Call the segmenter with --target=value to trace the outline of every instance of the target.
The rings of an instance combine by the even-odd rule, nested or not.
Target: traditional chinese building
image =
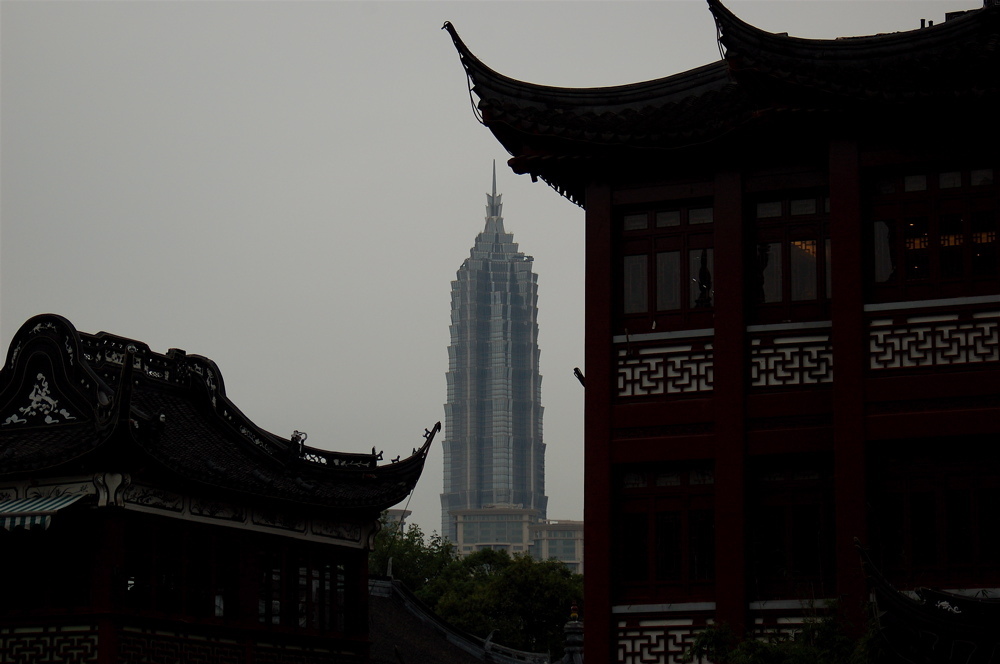
[[[476,97],[481,121],[511,154],[510,168],[544,182],[586,211],[586,283],[585,517],[587,661],[666,663],[711,621],[756,634],[784,632],[835,600],[858,625],[868,593],[853,538],[861,539],[888,580],[901,589],[929,586],[969,592],[1000,586],[996,524],[1000,511],[1000,396],[998,241],[998,143],[989,128],[1000,109],[1000,8],[993,1],[922,30],[821,41],[768,33],[744,23],[717,0],[709,0],[724,57],[720,61],[657,80],[610,88],[574,89],[535,85],[505,77],[481,63],[447,23]]]
[[[42,315],[28,320],[13,338],[0,378],[0,548],[6,579],[0,588],[0,650],[14,661],[118,662],[367,662],[369,647],[367,552],[380,512],[404,499],[419,478],[436,426],[410,458],[380,465],[381,454],[346,454],[306,447],[299,431],[287,440],[258,428],[227,398],[220,370],[211,360],[175,349],[158,355],[141,342],[104,333],[84,334],[60,316]]]

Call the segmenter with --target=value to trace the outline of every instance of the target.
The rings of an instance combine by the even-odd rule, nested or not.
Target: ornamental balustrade
[[[865,305],[869,351],[868,368],[871,372],[888,372],[971,370],[995,365],[999,360],[1000,296]],[[694,395],[710,393],[713,389],[714,367],[714,329],[614,337],[617,371],[616,397],[622,399],[669,395]],[[834,376],[834,348],[830,321],[748,326],[747,378],[750,389],[757,390],[815,386],[832,383]]]
[[[712,345],[712,330],[701,330],[683,334],[645,335],[642,342],[634,344],[625,336],[625,343],[619,344],[617,354],[617,396],[622,398],[672,394],[687,394],[712,391],[713,387],[714,355]]]
[[[749,360],[750,384],[752,388],[782,387],[831,383],[833,379],[833,352],[829,322],[751,326],[748,330],[750,338]]]
[[[688,654],[699,633],[713,624],[714,603],[704,603],[698,607],[690,604],[612,607],[613,613],[618,617],[616,635],[618,656],[617,661],[621,664],[702,664],[708,660],[690,658]]]
[[[96,664],[98,660],[98,630],[96,625],[84,623],[76,625],[21,625],[0,627],[0,662],[58,662],[66,664]]]
[[[635,341],[627,337],[617,338],[617,394],[619,398],[706,393],[712,391],[714,374],[713,330],[685,333],[665,333],[661,335],[646,335]],[[770,388],[830,383],[833,379],[833,353],[829,323],[795,324],[754,326],[747,329],[750,340],[748,364],[749,381],[752,388]]]
[[[715,604],[711,602],[683,604],[614,606],[611,611],[618,618],[616,631],[618,660],[621,664],[703,664],[708,660],[692,658],[689,653],[699,634],[714,625]],[[831,614],[832,599],[756,601],[748,604],[749,614],[754,622],[746,637],[766,642],[795,639],[808,623],[815,622]]]
[[[985,297],[867,306],[869,337],[869,369],[876,372],[889,370],[938,369],[945,370],[958,367],[972,369],[1000,361],[1000,346],[998,342],[998,324],[1000,320],[1000,297]]]

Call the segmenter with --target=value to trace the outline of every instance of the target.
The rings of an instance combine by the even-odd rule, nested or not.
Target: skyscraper
[[[488,545],[513,551],[528,551],[528,523],[545,518],[547,498],[544,494],[544,446],[542,439],[537,311],[537,275],[532,272],[532,258],[519,251],[512,234],[504,230],[501,197],[496,190],[496,172],[494,163],[492,194],[487,194],[485,226],[452,283],[452,305],[444,451],[444,489],[442,495],[442,534],[461,546],[462,554]]]

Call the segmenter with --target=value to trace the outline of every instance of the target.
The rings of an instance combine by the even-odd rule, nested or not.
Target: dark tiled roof
[[[165,355],[156,354],[140,342],[103,333],[89,335],[77,332],[69,321],[51,314],[30,319],[15,336],[0,378],[0,476],[23,475],[85,460],[88,455],[142,455],[182,478],[224,491],[299,504],[347,509],[384,510],[405,498],[419,478],[434,431],[425,432],[425,442],[409,459],[378,465],[379,455],[330,452],[300,445],[298,441],[280,438],[257,427],[228,400],[219,368],[211,360],[172,349]]]
[[[709,1],[734,78],[758,100],[773,103],[788,101],[802,105],[842,108],[908,104],[917,99],[947,98],[951,102],[996,97],[1000,83],[997,67],[1000,62],[1000,6],[969,12],[934,26],[902,32],[836,39],[806,39],[765,32],[740,20],[718,0]]]
[[[399,581],[388,579],[372,579],[370,583],[369,614],[372,664],[420,664],[431,662],[438,664],[471,664],[484,662],[494,664],[537,664],[550,661],[546,653],[529,653],[508,648],[498,644],[490,643],[459,630],[435,614]]]
[[[829,126],[829,118],[891,118],[902,111],[913,113],[913,101],[921,101],[925,114],[934,117],[943,109],[961,109],[965,116],[992,112],[1000,95],[1000,5],[968,12],[930,28],[900,33],[831,40],[802,39],[762,31],[739,20],[717,0],[709,0],[726,54],[722,61],[657,80],[614,87],[592,88],[562,88],[517,81],[491,70],[468,49],[450,23],[444,24],[451,36],[478,102],[479,118],[510,153],[512,170],[542,179],[580,205],[587,180],[603,166],[633,163],[672,151],[701,148],[752,127],[784,123],[793,115],[814,126]]]
[[[593,88],[565,88],[539,85],[515,80],[494,71],[479,60],[463,42],[452,24],[443,25],[452,38],[470,81],[472,91],[480,98],[477,107],[482,119],[512,156],[511,165],[516,172],[533,174],[546,179],[546,167],[573,168],[567,163],[557,163],[553,159],[586,161],[612,150],[662,148],[700,144],[729,132],[750,120],[754,111],[748,97],[729,75],[727,63],[721,61],[665,78],[620,86]],[[579,203],[582,192],[565,192]]]

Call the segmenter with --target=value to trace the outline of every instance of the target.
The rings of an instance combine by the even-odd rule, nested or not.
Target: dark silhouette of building
[[[546,653],[530,653],[505,647],[493,641],[492,634],[486,639],[479,638],[456,628],[439,617],[400,582],[395,580],[373,578],[370,582],[372,649],[371,658],[372,664],[474,664],[482,662],[490,664],[548,664],[549,658]]]
[[[532,270],[532,258],[519,251],[512,234],[504,230],[501,197],[497,192],[494,166],[492,194],[487,195],[485,226],[452,283],[448,384],[444,443],[444,489],[442,495],[442,532],[465,554],[484,547],[527,552],[530,546],[529,525],[545,518],[547,499],[544,493],[544,455],[537,319],[537,277]]]
[[[995,521],[1000,517],[998,303],[998,146],[991,127],[1000,95],[1000,8],[993,3],[921,30],[833,40],[802,39],[764,32],[740,20],[717,0],[709,0],[725,56],[718,62],[658,80],[610,88],[574,89],[539,86],[511,79],[488,69],[449,28],[478,102],[481,120],[511,154],[510,168],[544,182],[586,210],[586,293],[585,520],[587,660],[635,663],[670,662],[710,620],[758,635],[787,633],[834,601],[858,625],[868,592],[853,538],[860,538],[891,583],[904,590],[922,585],[970,591],[1000,587]]]
[[[83,334],[60,316],[44,315],[29,319],[14,336],[0,378],[0,553],[6,578],[0,586],[0,648],[4,661],[117,662],[368,662],[369,651],[367,554],[380,512],[406,498],[421,473],[436,426],[410,458],[379,466],[382,453],[348,454],[306,447],[304,433],[284,439],[259,429],[227,398],[221,373],[211,360],[174,349],[161,356],[141,342],[104,333]]]

